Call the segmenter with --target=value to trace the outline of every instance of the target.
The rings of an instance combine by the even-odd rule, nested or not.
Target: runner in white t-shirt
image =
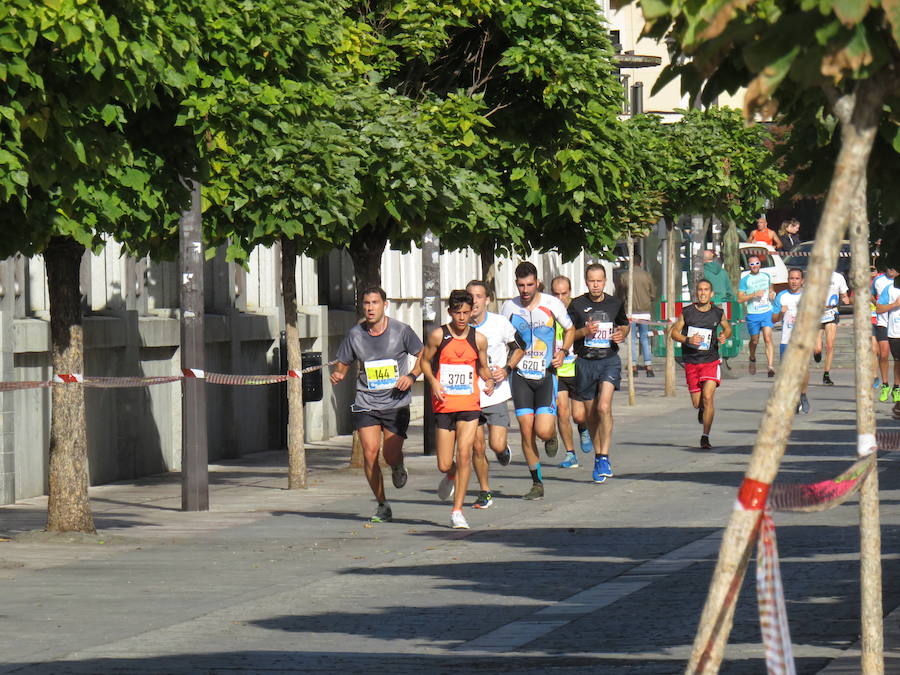
[[[788,273],[788,288],[778,293],[775,298],[773,309],[773,321],[782,321],[782,328],[780,350],[781,359],[789,343],[797,316],[804,280],[804,271],[798,268],[791,268]],[[809,413],[810,409],[809,402],[807,397],[809,374],[807,369],[801,388],[800,401],[798,407],[798,412]]]
[[[880,380],[879,400],[886,403],[891,395],[891,388],[888,375],[888,365],[890,354],[887,333],[887,313],[875,313],[873,332],[877,361],[876,366]],[[876,262],[876,269],[871,282],[871,294],[873,304],[877,302],[884,289],[892,284],[894,279],[898,274],[897,270],[880,262]]]
[[[510,463],[511,453],[508,443],[508,429],[510,422],[508,403],[512,396],[508,377],[524,352],[518,343],[515,329],[505,316],[486,311],[489,295],[486,285],[482,281],[472,280],[465,288],[472,296],[474,304],[469,324],[488,339],[488,360],[495,384],[493,394],[485,394],[483,382],[479,382],[481,390],[481,415],[478,426],[488,428],[489,444],[502,467]],[[480,427],[475,437],[473,464],[480,487],[479,495],[473,504],[473,508],[486,509],[492,505],[493,497],[489,484],[489,469],[485,449],[484,431]]]
[[[825,354],[823,376],[823,384],[828,385],[834,384],[830,377],[830,370],[833,359],[836,332],[840,317],[838,309],[839,303],[849,304],[848,287],[843,275],[837,272],[832,272],[830,284],[825,303],[825,310],[821,319],[821,325],[814,351],[814,359],[817,363],[822,359],[823,343],[823,333],[825,338]]]
[[[894,382],[892,390],[892,399],[895,404],[900,403],[900,290],[897,286],[900,277],[896,277],[892,283],[883,289],[876,302],[876,312],[885,313],[887,318],[887,334],[890,351],[894,361],[893,373],[894,377]]]

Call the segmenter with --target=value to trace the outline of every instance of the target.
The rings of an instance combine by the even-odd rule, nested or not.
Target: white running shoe
[[[453,510],[451,514],[450,522],[453,529],[469,529],[468,523],[461,510]]]
[[[439,483],[437,491],[440,499],[444,501],[450,500],[453,496],[455,492],[455,476],[451,476],[450,474],[445,474]]]

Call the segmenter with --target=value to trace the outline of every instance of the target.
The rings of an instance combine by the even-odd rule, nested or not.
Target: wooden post
[[[665,282],[665,292],[667,305],[666,310],[666,315],[669,321],[675,316],[676,279],[680,278],[680,268],[677,261],[674,222],[667,218],[666,222],[667,232],[666,247],[667,263],[667,278]],[[665,344],[666,348],[665,365],[665,396],[672,397],[676,395],[675,375],[676,371],[675,367],[674,346],[672,340],[668,339],[671,324],[665,328]]]
[[[850,229],[851,255],[851,282],[854,293],[854,331],[856,350],[856,380],[858,451],[864,457],[874,445],[876,426],[871,385],[874,357],[871,349],[870,296],[869,249],[869,225],[867,217],[866,180],[864,173],[852,210]],[[884,671],[881,545],[877,459],[875,455],[873,469],[863,481],[860,491],[860,575],[862,648],[861,653],[861,672],[867,675],[881,675]]]
[[[423,238],[422,249],[422,266],[423,284],[422,315],[423,342],[427,342],[427,336],[440,320],[441,312],[440,265],[440,245],[439,238],[428,229]],[[436,429],[434,415],[431,404],[431,389],[426,379],[423,386],[424,404],[423,431],[423,451],[425,455],[433,455],[436,451]]]
[[[630,319],[632,331],[635,325],[631,319],[633,311],[634,267],[634,246],[633,237],[630,232],[627,237],[628,273],[628,284],[627,303],[626,314]],[[634,361],[634,341],[633,337],[630,333],[627,339],[627,347],[628,395],[629,406],[635,405]]]
[[[807,279],[791,341],[791,348],[787,350],[760,423],[758,435],[745,477],[745,484],[764,501],[768,488],[776,477],[795,415],[801,382],[806,372],[820,322],[822,306],[850,215],[855,194],[867,167],[882,108],[883,92],[881,83],[862,81],[857,84],[853,93],[842,96],[835,104],[835,111],[841,118],[841,147],[811,256]],[[747,552],[760,517],[758,506],[736,506],[724,532],[718,560],[703,611],[687,669],[688,673],[718,673],[732,625],[736,596],[733,590],[741,586],[747,565]]]
[[[191,195],[191,207],[180,216],[179,227],[181,284],[180,289],[181,327],[181,368],[204,370],[205,364],[203,265],[204,255],[201,227],[201,199],[199,182],[187,180]],[[186,377],[182,381],[182,508],[186,511],[205,511],[209,510],[208,467],[207,411],[205,379],[196,377]]]

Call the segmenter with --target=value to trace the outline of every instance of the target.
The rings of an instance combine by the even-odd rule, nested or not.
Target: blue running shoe
[[[559,464],[559,468],[567,469],[574,468],[578,468],[579,464],[576,455],[574,451],[568,451],[564,460],[564,461]]]
[[[608,478],[613,476],[613,472],[607,455],[597,455],[595,458],[594,467],[592,476],[594,483],[604,483]]]
[[[580,432],[580,442],[581,448],[583,453],[589,453],[593,452],[593,444],[590,435],[589,431],[586,429]]]
[[[872,388],[876,390],[880,389],[881,385],[881,382],[880,377],[875,377],[874,379]]]

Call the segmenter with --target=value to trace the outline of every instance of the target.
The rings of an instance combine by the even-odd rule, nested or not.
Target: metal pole
[[[181,325],[181,365],[183,369],[203,370],[205,366],[204,349],[204,300],[203,277],[204,252],[201,229],[201,200],[199,183],[190,180],[185,182],[191,191],[191,208],[181,214],[179,225],[181,286],[180,291]],[[182,381],[182,509],[186,511],[205,511],[209,509],[208,470],[207,415],[205,381],[202,377],[185,377]]]
[[[440,284],[440,245],[439,238],[428,229],[423,238],[422,255],[423,303],[422,301],[423,340],[427,341],[428,334],[436,325],[439,320],[441,299]],[[423,436],[424,450],[424,455],[433,455],[436,451],[436,429],[434,415],[431,404],[431,388],[426,380],[423,389],[424,399]]]

